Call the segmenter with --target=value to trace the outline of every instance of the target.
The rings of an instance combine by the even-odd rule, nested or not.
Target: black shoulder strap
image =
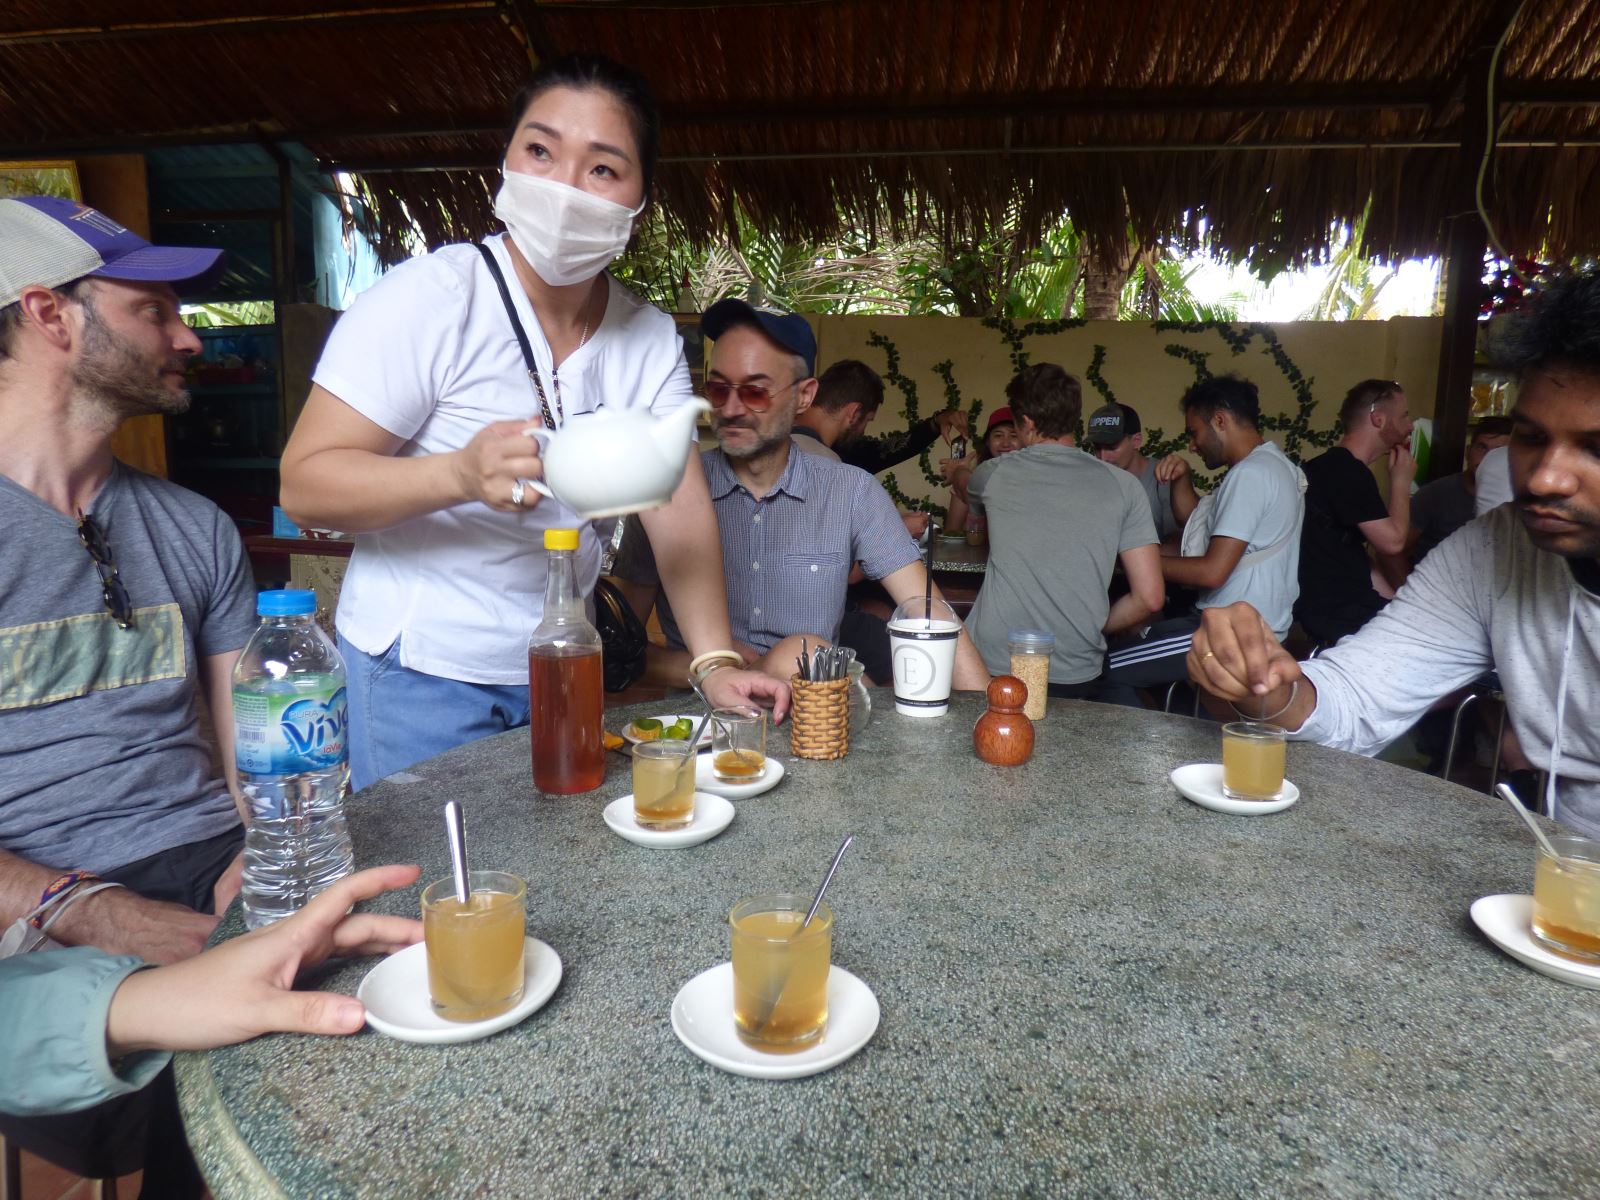
[[[556,417],[552,414],[543,382],[539,375],[532,348],[524,327],[518,315],[504,274],[489,245],[479,242],[477,246],[496,284],[525,362],[527,373],[538,399],[543,423],[547,429],[554,431],[558,428]],[[554,382],[557,409],[561,410],[559,383]],[[564,421],[564,409],[561,414]]]
[[[480,242],[477,246],[496,284],[516,337],[527,368],[531,376],[535,375],[537,370],[530,342],[518,315],[503,271],[489,246]]]

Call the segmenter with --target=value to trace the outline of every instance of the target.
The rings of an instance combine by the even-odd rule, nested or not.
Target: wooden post
[[[1478,211],[1477,180],[1485,155],[1492,153],[1493,137],[1499,122],[1499,99],[1497,95],[1494,113],[1489,111],[1488,98],[1495,47],[1523,6],[1521,0],[1499,0],[1477,28],[1462,74],[1463,127],[1453,190],[1452,217],[1448,225],[1445,263],[1446,297],[1434,410],[1434,438],[1429,475],[1433,480],[1462,470],[1471,405],[1471,383],[1476,349],[1483,259],[1488,249],[1487,229]],[[1484,206],[1491,205],[1492,165],[1485,177]]]

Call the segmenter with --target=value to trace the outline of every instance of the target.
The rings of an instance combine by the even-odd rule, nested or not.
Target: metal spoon
[[[841,844],[802,922],[788,940],[792,942],[802,934],[812,921],[822,902],[825,893],[846,851],[853,841],[853,835],[848,835]],[[770,1022],[789,980],[786,973],[772,993],[764,1012],[755,1026],[758,1035]]]
[[[1509,804],[1535,837],[1545,853],[1558,862],[1566,862],[1565,858],[1557,852],[1532,814],[1521,802],[1512,788],[1507,783],[1499,783],[1496,788],[1496,793]]]
[[[714,712],[714,707],[704,693],[699,683],[691,678],[688,683],[706,708],[706,717],[702,719],[700,728],[703,729],[705,720],[712,720],[729,740],[731,749],[739,762],[744,763],[748,753],[731,744],[734,739],[731,731],[725,722],[715,717]],[[699,733],[697,730],[694,743],[698,744]]]
[[[470,904],[470,883],[468,874],[463,815],[459,804],[453,799],[445,803],[444,814],[452,863],[452,869],[457,901],[464,906]]]

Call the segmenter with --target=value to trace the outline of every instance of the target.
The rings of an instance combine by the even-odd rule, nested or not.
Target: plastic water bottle
[[[352,871],[353,855],[342,803],[348,784],[346,672],[337,648],[315,622],[316,597],[311,590],[262,591],[256,604],[260,621],[232,672],[236,763],[252,818],[246,833],[241,897],[247,926],[254,929],[297,911],[322,890]]]

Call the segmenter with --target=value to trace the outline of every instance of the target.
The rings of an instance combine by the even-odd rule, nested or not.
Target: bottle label
[[[344,761],[346,755],[347,689],[340,685],[335,691],[306,694],[272,695],[237,689],[233,693],[236,740],[236,760],[239,771],[255,775],[292,775],[331,769]]]

